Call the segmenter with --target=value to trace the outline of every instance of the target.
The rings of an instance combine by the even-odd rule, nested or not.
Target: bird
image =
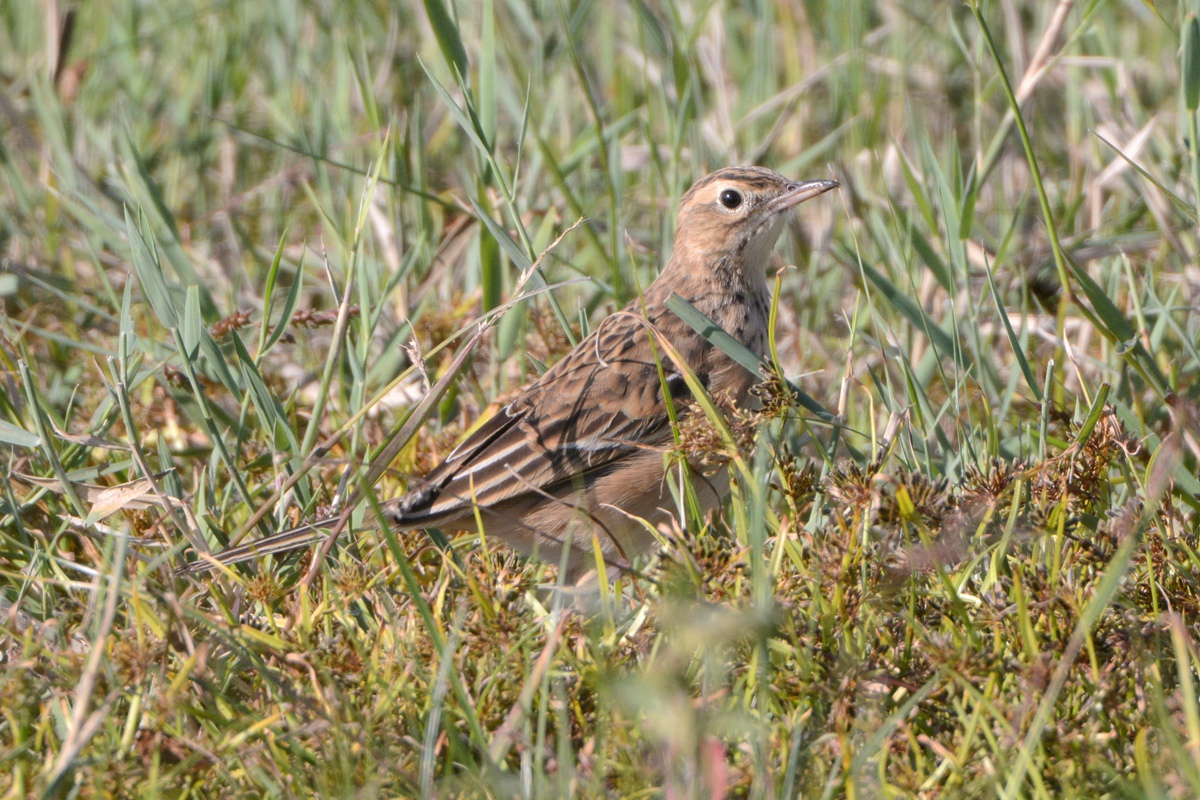
[[[839,186],[834,180],[793,181],[763,166],[724,167],[696,181],[681,198],[671,253],[657,278],[623,309],[602,320],[589,335],[459,443],[444,460],[403,495],[383,503],[384,516],[395,530],[477,530],[525,555],[566,566],[565,582],[575,582],[596,566],[595,544],[609,563],[624,568],[659,542],[651,530],[674,517],[666,452],[673,445],[672,413],[704,413],[686,404],[692,393],[681,366],[662,354],[667,348],[686,364],[709,396],[723,395],[739,406],[752,402],[749,392],[759,379],[668,308],[668,299],[678,294],[762,359],[767,355],[771,293],[768,281],[769,259],[786,220],[800,204]],[[288,531],[211,556],[216,562],[229,564],[313,542],[315,537],[288,537]],[[720,505],[728,491],[727,475],[707,474],[693,484],[703,512]],[[196,571],[214,566],[207,558],[191,564]]]

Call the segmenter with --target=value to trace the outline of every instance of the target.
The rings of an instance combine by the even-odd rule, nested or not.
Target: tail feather
[[[198,574],[263,557],[306,547],[324,541],[329,534],[325,531],[336,526],[342,516],[331,516],[310,522],[212,554],[201,554],[197,560],[177,569],[175,574],[181,576]],[[475,527],[474,513],[475,504],[470,497],[455,497],[462,506],[431,512],[430,506],[438,497],[437,490],[441,487],[434,487],[434,492],[424,488],[383,504],[384,516],[393,529],[398,531],[449,527],[455,530]],[[480,507],[490,515],[505,519],[547,541],[563,544],[562,534],[539,530],[524,524],[521,513],[510,513],[500,509]],[[552,498],[550,494],[541,488],[530,487],[532,497]],[[574,505],[563,498],[554,501]]]
[[[225,566],[230,566],[257,558],[301,548],[324,540],[327,535],[322,529],[333,527],[341,517],[335,516],[313,521],[266,537],[260,538],[215,554],[202,554],[200,559],[176,570],[177,575],[197,574]]]
[[[201,554],[199,559],[177,569],[176,574],[180,576],[198,574],[267,556],[307,547],[324,541],[328,535],[327,530],[336,526],[341,516],[331,516],[316,520],[212,554]],[[400,530],[434,527],[449,521],[457,521],[454,515],[420,513],[405,515],[396,501],[384,504],[384,514],[394,528]]]

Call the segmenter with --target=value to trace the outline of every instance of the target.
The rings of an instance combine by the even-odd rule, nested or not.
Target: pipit
[[[592,333],[492,417],[480,425],[410,492],[383,505],[386,517],[396,529],[475,530],[480,520],[485,534],[521,552],[555,563],[566,562],[568,582],[595,564],[595,542],[609,563],[623,567],[656,544],[650,529],[670,520],[674,506],[665,454],[674,441],[668,403],[679,413],[700,413],[684,403],[692,396],[677,359],[684,362],[707,392],[744,404],[755,377],[667,308],[667,301],[676,292],[760,357],[767,352],[770,297],[767,275],[768,261],[786,217],[798,204],[839,186],[831,180],[795,182],[761,166],[720,169],[695,183],[681,200],[672,253],[657,280],[623,310],[605,319]],[[287,532],[217,554],[215,560],[228,564],[310,543],[314,538],[289,538]],[[693,482],[702,509],[717,507],[729,490],[723,470]]]

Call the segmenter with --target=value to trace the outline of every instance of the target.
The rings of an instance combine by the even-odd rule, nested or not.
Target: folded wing
[[[394,522],[405,527],[433,527],[471,518],[473,502],[482,508],[496,508],[559,489],[566,483],[582,480],[587,474],[613,466],[622,459],[650,447],[660,447],[671,439],[670,424],[659,375],[644,326],[630,315],[618,315],[578,346],[512,402],[477,429],[423,480],[423,484],[399,500],[393,511]],[[672,397],[679,399],[687,390],[668,364],[664,364]]]

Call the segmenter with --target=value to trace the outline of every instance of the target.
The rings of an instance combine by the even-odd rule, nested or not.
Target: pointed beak
[[[775,213],[782,212],[819,195],[838,187],[839,182],[831,180],[814,180],[790,183],[784,193],[769,203],[766,208]]]

